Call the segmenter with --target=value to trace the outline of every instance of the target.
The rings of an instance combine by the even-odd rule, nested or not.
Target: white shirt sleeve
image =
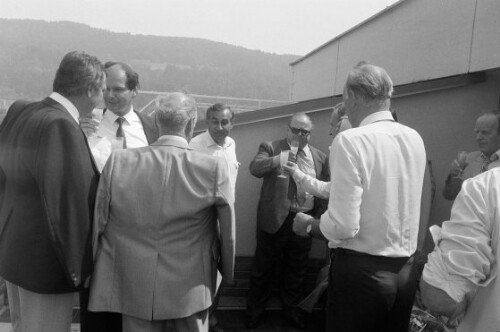
[[[297,185],[302,187],[305,191],[314,196],[320,198],[324,199],[328,199],[330,194],[330,186],[331,182],[327,182],[319,180],[311,176],[306,174],[299,169],[298,169],[293,173],[293,178]]]
[[[351,239],[358,233],[360,226],[360,212],[361,200],[363,192],[362,179],[362,172],[359,170],[357,153],[355,149],[346,137],[341,133],[334,139],[330,152],[330,163],[331,183],[336,184],[330,187],[330,191],[328,209],[321,217],[320,228],[325,237],[334,244],[338,244],[344,240]]]
[[[431,231],[436,246],[434,250],[428,257],[428,262],[424,268],[423,279],[429,284],[444,291],[456,302],[461,302],[467,294],[473,294],[478,286],[487,286],[496,276],[495,257],[491,247],[491,229],[494,218],[495,207],[489,205],[488,191],[484,191],[485,187],[478,179],[470,179],[465,181],[462,188],[454,203],[450,220],[443,223],[441,231],[436,225]]]

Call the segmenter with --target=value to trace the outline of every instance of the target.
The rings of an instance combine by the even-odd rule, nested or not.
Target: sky
[[[39,19],[49,21],[72,21],[115,32],[126,32],[134,34],[201,38],[259,50],[270,53],[304,55],[394,3],[399,0],[141,0],[2,0],[0,18],[31,19]]]

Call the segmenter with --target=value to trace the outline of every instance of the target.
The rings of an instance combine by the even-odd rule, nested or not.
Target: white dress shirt
[[[309,145],[306,145],[302,150],[304,154],[301,158],[305,160],[302,167],[304,167],[307,169],[300,170],[303,174],[310,178],[316,178],[316,173],[314,165],[314,161],[312,155]],[[296,212],[308,212],[314,208],[314,195],[308,191],[305,187],[300,188],[305,191],[305,199],[303,203],[299,206],[298,200],[294,200],[291,202],[292,206],[292,210]],[[299,160],[297,160],[297,165],[300,167]],[[301,190],[297,187],[297,194]],[[297,155],[297,159],[300,157]]]
[[[239,166],[240,164],[237,160],[235,149],[235,141],[231,137],[227,136],[225,140],[224,146],[221,146],[216,143],[211,136],[207,130],[206,132],[202,133],[191,139],[189,147],[195,150],[214,156],[223,158],[226,162],[228,167],[231,184],[233,191],[233,195],[235,192],[235,187],[238,171]]]
[[[428,261],[423,272],[423,278],[427,283],[444,291],[454,300],[459,303],[467,295],[470,301],[466,313],[457,331],[500,331],[500,283],[497,278],[497,260],[500,255],[499,237],[500,229],[500,168],[495,168],[463,182],[462,188],[455,201],[452,209],[450,221],[444,221],[440,230],[438,226],[431,227],[431,233],[436,246],[434,250],[428,257]]]
[[[113,149],[112,147],[113,141],[116,137],[116,132],[119,126],[116,121],[119,116],[108,110],[102,115],[102,120],[99,125],[96,133],[90,136],[88,140],[92,153],[100,172],[103,168]],[[127,148],[136,148],[149,145],[140,119],[131,106],[130,111],[124,116],[125,120],[122,125],[126,139]],[[102,110],[94,110],[94,113],[102,112]]]
[[[330,194],[330,188],[331,182],[322,181],[314,177],[308,175],[303,172],[299,169],[296,169],[292,177],[298,186],[303,187],[305,191],[316,197],[324,199],[328,199]]]
[[[79,113],[76,107],[66,98],[60,94],[56,92],[52,92],[50,96],[49,97],[62,105],[71,116],[78,124],[79,122]]]
[[[393,257],[408,257],[416,251],[419,223],[421,195],[426,162],[426,154],[422,139],[416,131],[394,121],[389,111],[381,111],[369,115],[361,122],[359,127],[339,133],[334,139],[330,152],[331,183],[328,210],[321,216],[320,229],[328,240],[331,248],[340,247],[374,255]]]

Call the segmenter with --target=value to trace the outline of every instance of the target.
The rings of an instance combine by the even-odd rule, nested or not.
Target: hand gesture
[[[287,161],[283,166],[284,171],[285,171],[291,175],[293,176],[294,172],[298,169],[298,165],[296,163],[289,161]]]
[[[294,219],[293,226],[293,230],[297,235],[306,237],[307,235],[308,237],[307,231],[307,227],[310,223],[311,216],[304,213],[298,212]]]
[[[100,122],[98,120],[91,118],[85,117],[81,117],[79,120],[80,126],[83,131],[87,137],[89,137],[94,134],[97,130]]]
[[[464,170],[467,166],[468,165],[466,161],[467,153],[464,151],[460,151],[458,154],[457,159],[456,159],[451,163],[450,168],[450,175],[453,177],[460,177]]]

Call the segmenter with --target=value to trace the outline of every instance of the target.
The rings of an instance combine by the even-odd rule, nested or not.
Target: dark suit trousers
[[[271,295],[273,280],[275,276],[275,266],[281,266],[281,274],[277,283],[280,287],[280,294],[284,310],[293,311],[304,295],[304,282],[307,269],[308,257],[312,242],[311,238],[299,236],[294,233],[292,228],[293,220],[296,213],[290,212],[282,226],[275,234],[271,234],[261,231],[257,231],[257,245],[250,280],[250,288],[247,300],[247,315],[252,316],[259,316],[264,311],[267,301]]]
[[[327,318],[327,331],[343,332],[374,331],[386,332],[391,331],[408,332],[409,321],[417,285],[417,274],[415,270],[414,257],[395,258],[363,254],[348,250],[334,248],[331,252],[331,262],[328,287]]]
[[[81,332],[122,332],[122,316],[120,313],[110,312],[96,312],[88,311],[87,309],[89,301],[89,289],[87,288],[80,292],[80,318]]]

